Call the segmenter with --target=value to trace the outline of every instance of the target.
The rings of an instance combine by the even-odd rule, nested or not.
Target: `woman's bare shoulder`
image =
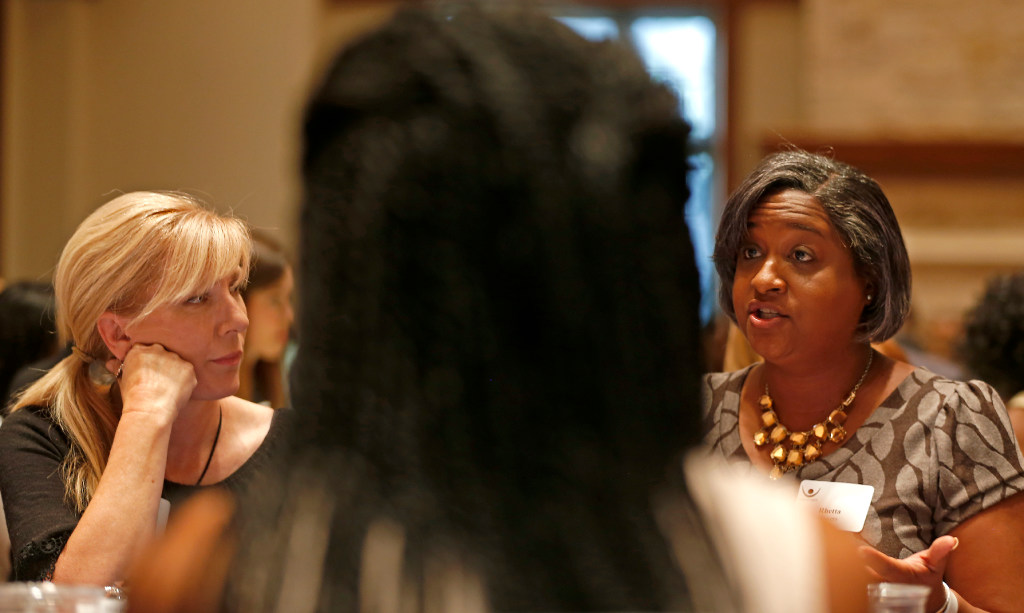
[[[237,397],[228,397],[223,404],[224,412],[223,425],[229,440],[233,441],[235,449],[241,457],[248,458],[262,443],[270,429],[276,410],[270,407]]]
[[[275,413],[276,409],[263,404],[256,403],[239,397],[232,396],[224,400],[224,405],[225,411],[231,411],[235,419],[238,419],[240,423],[256,425],[264,425],[268,426]]]

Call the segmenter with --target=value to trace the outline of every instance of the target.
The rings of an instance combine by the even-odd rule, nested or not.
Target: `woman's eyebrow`
[[[787,222],[786,226],[799,230],[809,232],[824,238],[825,236],[823,232],[817,227],[798,222]],[[753,221],[748,221],[746,226],[748,231],[758,227],[757,223]]]

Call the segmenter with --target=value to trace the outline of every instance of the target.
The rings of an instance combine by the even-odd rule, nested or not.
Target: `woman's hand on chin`
[[[148,413],[167,418],[169,423],[173,422],[178,412],[188,401],[197,383],[193,365],[173,352],[158,344],[149,345],[136,344],[129,350],[122,365],[115,359],[107,363],[108,369],[115,373],[121,367],[120,387],[123,404],[122,415],[133,412]]]
[[[916,553],[904,559],[892,558],[867,545],[861,546],[859,552],[865,562],[869,572],[877,581],[926,585],[932,588],[925,611],[937,611],[943,606],[946,596],[942,585],[949,554],[958,546],[958,540],[951,536],[942,536],[935,540],[928,549]]]

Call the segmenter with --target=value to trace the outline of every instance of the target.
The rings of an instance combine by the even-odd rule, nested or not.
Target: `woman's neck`
[[[866,343],[856,345],[827,359],[816,360],[807,364],[792,366],[765,363],[761,366],[756,380],[758,396],[764,393],[766,384],[776,413],[785,425],[792,430],[805,430],[824,419],[844,401],[864,374],[869,358],[870,346]]]
[[[239,388],[236,394],[240,398],[252,400],[254,395],[255,367],[259,359],[248,354],[244,354],[239,373]]]
[[[231,401],[231,397],[222,399],[209,401],[192,401],[182,408],[173,424],[168,446],[168,452],[166,474],[174,481],[182,481],[182,474],[186,479],[195,472],[196,476],[208,459],[218,425]]]

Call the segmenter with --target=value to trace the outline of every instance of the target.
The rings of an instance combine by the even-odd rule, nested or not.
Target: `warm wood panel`
[[[906,141],[902,140],[848,140],[818,136],[786,136],[786,141],[774,136],[763,141],[763,150],[767,153],[794,146],[813,152],[830,152],[836,158],[859,168],[870,175],[957,176],[994,178],[999,177],[1024,178],[1024,142],[1004,142],[981,140]]]
[[[954,357],[953,348],[960,332],[962,314],[974,304],[988,279],[995,274],[1024,269],[1024,142],[977,139],[913,140],[830,137],[826,135],[786,135],[763,138],[762,150],[766,153],[794,146],[814,152],[827,153],[859,168],[880,182],[895,210],[904,235],[913,271],[913,305],[915,324],[906,333],[920,344],[947,358]]]

